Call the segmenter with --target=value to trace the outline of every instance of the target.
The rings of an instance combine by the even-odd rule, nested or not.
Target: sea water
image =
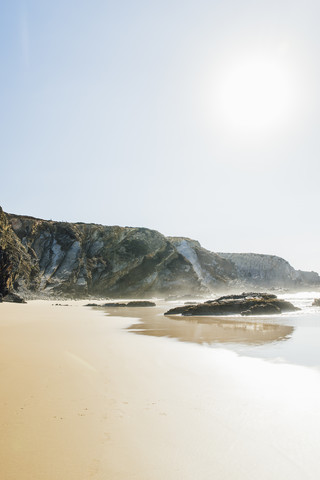
[[[300,365],[311,366],[320,368],[320,307],[316,307],[312,306],[313,300],[320,297],[319,292],[298,292],[300,293],[279,295],[279,297],[292,303],[302,310],[295,312],[285,313],[280,316],[270,316],[259,319],[259,317],[255,317],[255,321],[263,323],[268,321],[272,324],[291,328],[291,332],[283,338],[278,338],[271,342],[267,342],[254,345],[240,344],[233,347],[238,353],[250,356],[265,358],[277,362],[293,363]]]
[[[272,362],[289,363],[320,368],[320,307],[312,307],[313,299],[320,297],[320,292],[301,292],[299,293],[278,295],[278,297],[289,301],[302,310],[278,315],[270,315],[243,317],[239,315],[235,316],[202,316],[196,317],[166,316],[162,314],[174,305],[160,305],[156,308],[138,309],[128,312],[113,312],[122,316],[138,317],[128,329],[134,333],[174,339],[185,342],[197,343],[210,348],[218,348],[232,350],[240,355],[267,359]]]

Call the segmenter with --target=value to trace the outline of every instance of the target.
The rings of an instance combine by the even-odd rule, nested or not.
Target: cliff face
[[[304,272],[299,270],[295,270],[287,261],[282,258],[276,256],[250,253],[219,253],[218,255],[230,262],[234,265],[236,272],[236,282],[248,286],[279,287],[293,287],[297,288],[301,285],[302,286],[320,285],[320,279],[318,274],[314,272]]]
[[[219,255],[203,248],[197,241],[181,237],[168,237],[170,241],[181,255],[190,262],[200,282],[209,290],[222,290],[227,288],[233,280],[237,278],[237,271],[233,263]]]
[[[47,221],[13,215],[8,215],[13,231],[27,250],[34,252],[38,262],[40,289],[57,294],[67,294],[77,296],[93,295],[134,296],[143,296],[161,293],[201,290],[201,284],[189,261],[183,257],[165,237],[158,232],[142,228],[135,228],[89,224],[75,224]]]
[[[285,260],[274,256],[250,254],[217,254],[202,248],[198,242],[187,238],[165,237],[157,231],[141,228],[136,228],[90,224],[47,221],[30,217],[6,214],[0,209],[0,295],[4,295],[10,291],[31,292],[80,297],[91,295],[121,297],[140,297],[156,295],[181,294],[208,294],[213,291],[250,287],[295,287],[306,285],[320,285],[319,275],[313,272],[300,272],[295,270]]]
[[[0,206],[0,299],[11,291],[21,289],[36,290],[38,287],[38,276],[39,270],[35,256],[24,247],[17,236],[16,236],[6,215]]]
[[[249,253],[214,253],[202,248],[199,242],[187,238],[169,237],[170,240],[180,253],[189,260],[202,284],[210,290],[232,289],[283,288],[308,288],[314,286],[320,286],[320,276],[315,272],[307,272],[296,270],[285,260],[277,256]]]

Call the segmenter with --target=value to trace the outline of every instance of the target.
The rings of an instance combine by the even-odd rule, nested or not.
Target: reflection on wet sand
[[[163,315],[165,308],[158,307],[156,308],[121,308],[121,310],[112,308],[105,309],[108,314],[112,316],[131,317],[139,318],[139,322],[135,322],[127,329],[137,334],[173,338],[183,341],[201,344],[224,343],[234,343],[256,345],[287,340],[292,335],[294,328],[291,326],[272,323],[268,323],[268,318],[251,319],[245,321],[239,317],[192,317],[168,316]]]

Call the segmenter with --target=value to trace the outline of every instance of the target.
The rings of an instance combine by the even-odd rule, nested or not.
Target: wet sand
[[[0,413],[1,432],[0,457],[0,478],[7,480],[82,480],[86,479],[131,480],[182,480],[226,479],[231,480],[318,479],[320,472],[319,448],[320,444],[320,374],[316,369],[284,364],[274,364],[258,359],[237,356],[234,352],[163,338],[136,335],[125,329],[138,321],[123,317],[105,316],[104,312],[81,307],[81,302],[70,302],[70,307],[52,306],[52,302],[30,302],[26,305],[0,304],[0,360],[1,382]]]
[[[149,310],[126,308],[126,315],[138,317],[139,321],[130,325],[129,330],[142,335],[148,335],[160,337],[174,338],[184,342],[190,342],[200,344],[229,344],[233,343],[251,345],[258,345],[273,342],[284,341],[290,337],[294,330],[292,326],[274,322],[274,318],[272,319],[273,323],[270,322],[270,317],[253,317],[246,320],[240,316],[235,317],[231,316],[212,317],[206,316],[194,316],[186,317],[178,315],[170,316],[164,316],[163,313],[167,310],[167,306],[154,308],[149,308]],[[124,314],[119,308],[105,309],[108,315],[116,316],[120,316]]]

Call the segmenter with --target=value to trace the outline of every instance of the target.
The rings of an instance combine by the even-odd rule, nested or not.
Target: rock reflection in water
[[[126,317],[138,317],[140,321],[133,324],[127,329],[137,334],[173,338],[187,342],[192,342],[200,344],[225,343],[233,343],[253,345],[261,345],[267,343],[282,341],[290,338],[294,329],[292,326],[274,323],[269,323],[267,318],[252,319],[244,321],[241,317],[192,317],[164,316],[161,308],[145,309],[137,309],[126,308],[124,309],[108,309],[108,315]]]

